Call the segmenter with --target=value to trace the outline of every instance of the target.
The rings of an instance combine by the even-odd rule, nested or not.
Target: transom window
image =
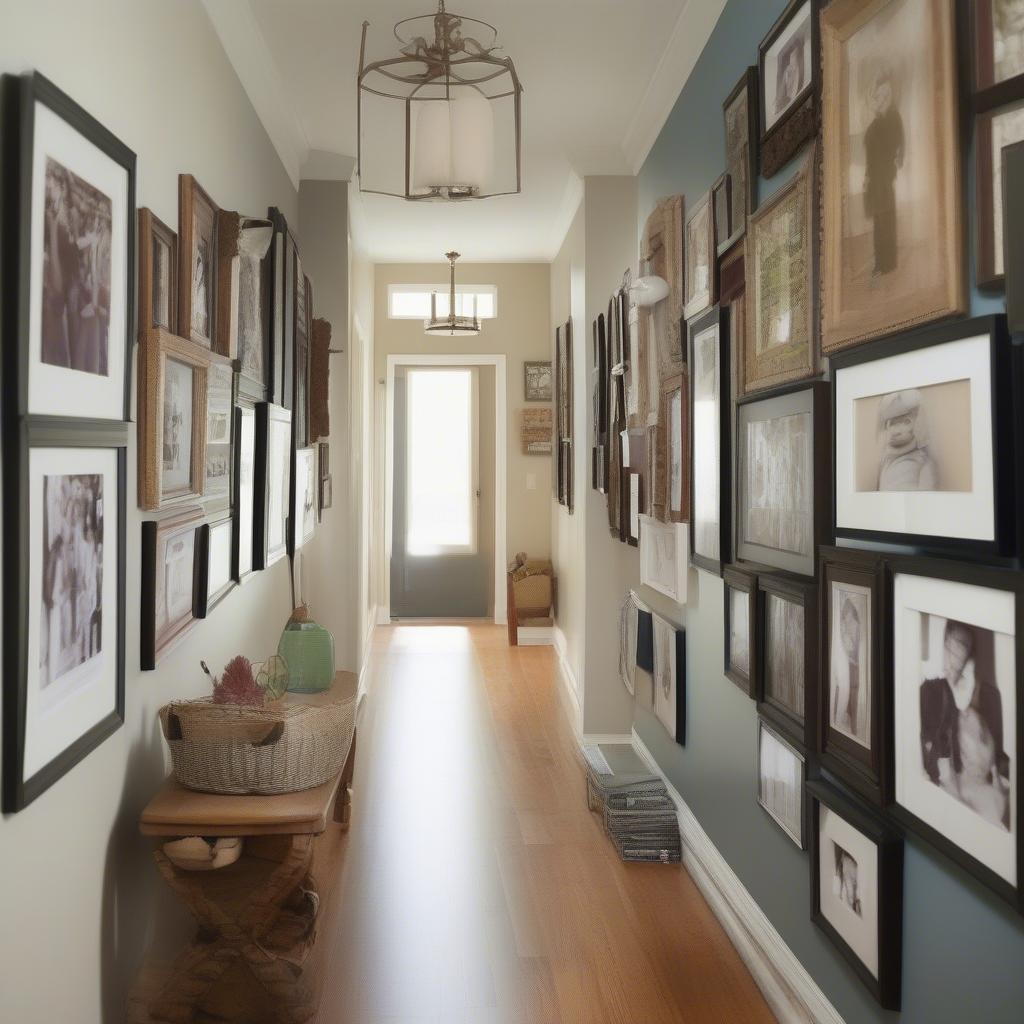
[[[388,285],[388,317],[392,319],[408,319],[427,320],[431,315],[431,293],[437,293],[437,315],[443,317],[449,315],[449,283],[408,285],[394,284]],[[475,316],[481,319],[496,318],[496,287],[492,285],[456,285],[456,316]]]

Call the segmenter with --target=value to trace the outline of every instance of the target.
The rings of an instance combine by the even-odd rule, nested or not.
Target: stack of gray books
[[[584,752],[588,764],[587,777],[587,796],[590,809],[602,814],[606,830],[622,860],[673,863],[681,861],[681,840],[675,807],[661,778],[651,772],[630,744],[604,744],[585,747]]]

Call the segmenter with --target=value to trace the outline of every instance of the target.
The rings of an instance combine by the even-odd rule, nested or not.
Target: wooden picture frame
[[[179,179],[179,300],[178,322],[180,335],[207,349],[230,356],[229,352],[221,351],[218,341],[217,317],[218,309],[218,207],[191,174],[180,174]]]
[[[887,557],[887,601],[890,643],[885,660],[891,674],[888,683],[892,711],[891,784],[886,811],[897,820],[1018,910],[1024,912],[1024,833],[1020,819],[1024,786],[1024,673],[1024,576],[1019,572],[946,559],[896,555]],[[971,713],[972,732],[979,737],[968,747],[947,737],[948,722],[935,713],[948,704]],[[994,821],[997,795],[1005,803],[1001,821]],[[986,774],[983,761],[973,761],[979,751],[992,760]],[[955,669],[960,675],[951,686],[948,676]],[[958,685],[967,679],[972,685],[967,693]],[[941,648],[941,664],[929,653]]]
[[[138,306],[138,327],[140,333],[148,329],[161,328],[173,334],[177,334],[178,294],[178,236],[146,207],[138,210],[138,263],[139,267]],[[158,250],[166,253],[162,261],[157,259]],[[165,277],[165,282],[161,288],[159,277]],[[161,273],[161,266],[166,266],[166,273]]]
[[[784,736],[768,721],[758,715],[756,741],[758,777],[757,802],[772,820],[801,851],[807,848],[807,793],[806,789],[807,761],[806,754],[800,747]],[[774,806],[773,794],[767,792],[763,772],[766,763],[773,755],[777,758],[782,752],[798,765],[798,790],[795,821],[787,819],[783,811]]]
[[[1021,526],[1016,497],[1020,452],[1004,441],[1013,436],[1022,383],[1019,371],[1020,351],[1011,344],[1002,315],[935,325],[852,349],[829,359],[833,381],[834,495],[834,534],[838,539],[894,544],[920,552],[931,551],[960,555],[1012,556],[1018,549]],[[899,401],[905,396],[913,414],[912,429],[918,445],[903,460],[885,439],[882,404]],[[902,463],[917,471],[911,480],[898,472]],[[918,533],[905,532],[905,523],[917,525]],[[976,430],[980,422],[988,423],[988,431]],[[894,389],[879,395],[881,385]]]
[[[309,437],[312,444],[330,437],[330,362],[332,331],[332,325],[326,319],[318,317],[312,319],[311,328],[309,410]]]
[[[807,781],[810,800],[810,841],[811,919],[836,946],[860,979],[884,1009],[899,1011],[901,1002],[903,890],[903,840],[877,816],[868,813],[833,787],[820,780]],[[867,873],[877,878],[877,885],[873,894],[858,899],[858,906],[867,901],[877,909],[877,926],[872,943],[878,970],[874,973],[828,918],[822,904],[823,870],[835,874],[837,857],[833,857],[833,865],[821,862],[826,854],[822,848],[822,808],[836,815],[876,850],[877,872]]]
[[[835,0],[821,11],[823,85],[822,232],[822,351],[829,355],[868,340],[967,312],[963,235],[963,215],[954,6],[951,0],[908,0],[895,12],[902,20],[887,19],[885,30],[888,44],[900,63],[899,75],[876,54],[874,18],[884,15],[894,0]],[[849,157],[852,137],[860,137],[862,126],[852,123],[849,101],[851,49],[864,48],[865,74],[873,67],[871,91],[877,144],[875,177],[854,175]],[[931,147],[911,160],[903,151],[914,139],[902,127],[920,122],[934,124]],[[901,190],[916,188],[921,197],[911,222],[908,204],[896,202],[897,176],[903,168],[919,177],[901,183]],[[905,97],[926,109],[906,110]]]
[[[818,134],[820,70],[819,12],[821,8],[820,0],[791,0],[758,47],[758,85],[760,98],[758,120],[761,176],[771,178],[810,140]]]
[[[1024,141],[1024,96],[1007,105],[985,111],[975,118],[975,193],[977,226],[976,283],[980,289],[1000,289],[1004,287],[1004,246],[1009,240],[1004,239],[1003,189],[1001,179],[1003,167],[1002,152],[1007,145],[1013,145]]]
[[[524,383],[524,402],[551,402],[553,393],[552,382],[552,361],[524,361],[523,365]],[[547,384],[542,383],[546,374]]]
[[[265,401],[255,405],[254,539],[253,552],[253,565],[255,569],[266,569],[288,553],[288,534],[292,508],[291,471],[293,449],[291,442],[291,411]]]
[[[307,448],[310,443],[310,395],[310,356],[312,288],[309,278],[304,275],[300,259],[296,256],[296,296],[293,353],[294,364],[293,375],[293,397],[292,402],[294,439],[296,448]]]
[[[1014,335],[1024,333],[1024,141],[1005,148],[1002,153],[1003,167],[1002,180],[1003,192],[1005,289],[1006,295],[1006,309],[1009,331]]]
[[[231,513],[203,523],[197,528],[196,549],[195,617],[199,619],[206,618],[238,583],[234,566],[235,558],[234,543],[236,528]]]
[[[757,711],[805,749],[814,749],[819,664],[818,645],[817,585],[814,581],[806,581],[786,575],[763,573],[757,576]],[[777,646],[776,631],[791,634],[780,638]],[[793,610],[798,608],[801,614],[795,615]]]
[[[885,807],[891,787],[889,748],[891,733],[891,696],[886,688],[890,677],[882,662],[888,647],[888,615],[885,562],[879,553],[848,548],[823,547],[820,552],[820,616],[821,660],[816,747],[822,766],[878,808]]]
[[[756,698],[757,694],[758,619],[757,610],[757,575],[729,564],[723,568],[724,626],[723,635],[724,675],[749,697]],[[734,658],[732,641],[734,613],[733,594],[741,595],[738,604],[745,609],[747,650],[745,669],[742,658]]]
[[[2,75],[4,189],[1,204],[0,256],[4,309],[2,345],[4,415],[70,417],[126,422],[131,418],[132,355],[136,328],[136,154],[45,76],[33,71],[20,76]],[[107,239],[109,283],[104,317],[81,317],[73,339],[67,327],[67,312],[80,304],[82,313],[104,302],[101,273],[84,281],[77,258],[58,282],[44,272],[44,263],[58,264],[47,252],[53,232],[65,239],[56,243],[60,250],[76,247],[52,212],[57,203],[69,204],[76,200],[91,210]],[[34,167],[44,165],[44,182],[34,182]],[[59,146],[60,160],[50,155],[53,146]],[[60,331],[47,332],[47,324],[59,324]],[[43,344],[43,334],[59,342]],[[61,197],[47,205],[51,192]],[[76,285],[76,299],[68,278]]]
[[[751,215],[747,227],[745,270],[746,331],[736,375],[738,396],[817,376],[820,372],[819,313],[816,282],[818,230],[816,175],[816,147],[812,144],[801,160],[795,174]],[[783,240],[779,224],[790,228]]]
[[[138,484],[140,508],[156,512],[178,502],[201,498],[204,492],[206,468],[207,396],[207,379],[212,356],[199,345],[160,329],[144,331],[139,353],[138,394],[139,426],[138,451]],[[168,454],[180,449],[180,439],[174,442],[167,436],[167,425],[180,422],[190,443],[187,482],[172,485],[168,480]],[[168,363],[173,364],[175,379],[183,380],[183,373],[191,373],[191,402],[185,402],[175,414],[166,408],[167,393],[174,385],[168,378]],[[186,405],[192,422],[185,424]],[[173,472],[180,474],[180,467]]]
[[[191,630],[196,618],[197,590],[199,575],[199,528],[204,518],[201,507],[190,507],[177,511],[169,517],[143,522],[141,551],[142,573],[140,601],[141,614],[140,635],[141,671],[153,670],[168,652]],[[167,566],[173,556],[176,587],[173,594],[176,599],[174,607],[167,607],[167,596],[172,593],[167,583]]]
[[[688,323],[688,362],[690,397],[690,563],[715,575],[721,575],[722,566],[729,562],[731,546],[731,420],[729,340],[729,317],[726,308],[716,306]],[[714,414],[702,424],[710,435],[700,434],[701,423],[695,415],[698,401],[710,401],[716,406]],[[705,522],[699,513],[712,508],[717,512],[717,522],[709,518]],[[710,453],[718,465],[704,464]],[[706,502],[702,493],[703,488],[710,490]]]
[[[242,218],[237,212],[219,209],[216,212],[216,228],[217,250],[215,263],[216,287],[216,333],[214,350],[232,360],[237,360],[239,351],[239,316],[241,263],[240,246]]]
[[[690,209],[685,221],[684,232],[684,303],[683,316],[688,322],[714,305],[717,298],[717,287],[715,225],[711,190],[698,199]]]
[[[1024,49],[1019,48],[1019,36],[1024,27],[1010,23],[998,25],[1000,6],[992,0],[970,0],[970,36],[972,55],[973,85],[973,109],[976,114],[1024,97]],[[1007,53],[1006,41],[1014,41],[1018,45]]]
[[[831,388],[825,381],[787,386],[736,401],[735,439],[733,447],[733,521],[735,525],[733,552],[737,561],[765,565],[801,576],[816,577],[818,546],[828,538],[831,525],[830,477],[831,433]],[[785,502],[804,500],[803,507],[786,507]],[[794,454],[798,445],[802,445],[802,459]],[[778,461],[768,462],[773,455]]]
[[[730,180],[730,236],[719,241],[719,256],[729,250],[745,232],[748,216],[757,209],[759,117],[758,67],[750,65],[742,75],[723,103],[723,116],[725,131],[726,173]]]
[[[4,572],[2,590],[5,612],[3,628],[2,810],[9,815],[26,807],[123,725],[125,713],[125,649],[128,426],[120,422],[29,417],[18,420],[9,416],[3,430],[3,481],[6,496],[2,530]],[[91,685],[86,675],[93,657],[68,657],[59,676],[51,670],[55,653],[67,653],[48,622],[59,601],[53,590],[47,601],[46,562],[57,555],[56,545],[48,546],[48,516],[61,507],[47,497],[50,480],[70,477],[81,483],[97,472],[105,477],[103,497],[92,504],[102,517],[102,545],[89,544],[87,536],[78,540],[94,557],[100,549],[105,582],[98,592],[100,623],[88,626],[89,645],[99,642],[99,653],[108,652],[106,670],[109,701],[105,708],[95,707],[92,721],[85,720],[80,704],[65,699]],[[71,454],[66,466],[57,467],[62,452]],[[51,638],[44,658],[42,639],[49,633]],[[63,730],[64,737],[53,743],[54,730]],[[107,484],[113,484],[115,494],[105,494]]]

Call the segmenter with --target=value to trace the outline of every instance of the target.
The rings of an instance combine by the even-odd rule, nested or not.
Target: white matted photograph
[[[801,850],[805,848],[804,822],[805,818],[805,760],[802,754],[769,726],[764,720],[759,718],[757,736],[758,768],[758,802]]]
[[[765,130],[771,129],[793,106],[811,82],[813,70],[812,43],[812,4],[807,0],[794,15],[778,37],[765,52],[764,59],[763,95]]]
[[[640,515],[640,567],[641,583],[651,587],[679,604],[686,604],[688,576],[688,525],[684,523],[662,523],[647,515]]]
[[[1016,890],[1019,883],[1017,867],[1017,733],[1016,597],[1014,591],[896,571],[893,586],[894,721],[895,798],[897,805]]]
[[[693,523],[693,553],[715,563],[721,558],[720,459],[720,404],[722,396],[722,369],[720,359],[720,328],[717,323],[695,334],[692,341],[692,379],[693,383],[692,424],[693,477],[692,481]]]
[[[686,738],[683,733],[684,713],[685,691],[679,681],[685,678],[685,663],[680,664],[685,648],[681,648],[679,641],[682,634],[673,625],[656,614],[653,614],[654,680],[654,709],[658,718],[672,739],[682,744]]]

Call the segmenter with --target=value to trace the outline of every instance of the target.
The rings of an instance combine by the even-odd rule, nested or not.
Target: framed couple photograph
[[[1004,317],[995,315],[926,328],[846,352],[832,358],[835,449],[835,537],[895,544],[922,550],[999,555],[1014,554],[1018,540],[1014,447],[1005,442],[1014,435],[1014,405],[1018,379]]]
[[[757,635],[759,644],[757,697],[759,713],[805,749],[813,748],[815,712],[817,705],[818,651],[817,584],[782,576],[763,574],[757,577]]]
[[[819,0],[791,0],[759,46],[760,136],[760,163],[762,176],[773,177],[818,131],[819,55]]]
[[[715,219],[710,190],[699,198],[691,208],[685,222],[684,237],[684,301],[683,316],[688,321],[702,313],[715,303],[717,294]]]
[[[41,422],[28,419],[5,433],[3,454],[8,492],[5,508],[3,599],[4,603],[3,812],[20,811],[61,778],[123,724],[125,711],[125,668],[127,429],[122,423],[98,424],[66,419]]]
[[[748,216],[757,209],[759,114],[758,67],[749,67],[723,103],[723,113],[725,130],[726,176],[728,181],[727,221],[730,228],[727,234],[718,233],[718,255],[723,255],[745,233]]]
[[[803,753],[762,718],[757,718],[757,787],[759,804],[800,850],[807,847],[805,830],[806,812],[806,759]]]
[[[864,341],[967,311],[958,115],[958,85],[954,0],[835,0],[821,11],[823,86],[823,156],[822,347],[827,355]]]
[[[258,403],[255,407],[255,434],[253,564],[255,569],[266,569],[288,553],[288,532],[291,515],[291,496],[292,436],[290,411],[270,403]]]
[[[3,153],[6,171],[3,258],[13,290],[4,295],[8,328],[3,340],[9,410],[17,414],[127,421],[130,416],[130,387],[136,292],[135,261],[137,215],[135,205],[136,157],[120,140],[44,76],[31,72],[23,76],[4,75],[2,81],[5,106]]]
[[[839,950],[882,1008],[899,1011],[901,1002],[903,893],[903,840],[879,818],[862,809],[825,781],[813,780],[807,783],[810,801],[811,918]]]
[[[785,387],[767,395],[749,397],[736,403],[734,488],[735,556],[740,561],[756,563],[811,577],[816,575],[818,546],[829,533],[830,386],[825,382]]]
[[[179,180],[179,331],[183,336],[212,351],[218,351],[216,319],[217,315],[218,207],[191,174],[180,174]]]
[[[715,305],[704,314],[688,323],[688,356],[691,422],[689,455],[691,468],[690,493],[690,560],[693,565],[719,576],[722,566],[729,558],[731,531],[730,509],[731,487],[730,449],[731,417],[729,354],[729,319],[727,310]]]
[[[755,659],[758,651],[757,578],[754,574],[730,565],[723,568],[724,622],[724,675],[750,697],[756,698],[756,684],[758,676]]]
[[[201,498],[204,493],[207,469],[208,392],[213,354],[194,343],[157,327],[143,332],[140,346],[138,376],[138,486],[140,507],[153,512],[186,500]]]
[[[654,711],[657,717],[672,739],[685,747],[686,712],[686,655],[685,632],[656,614],[652,614],[653,640]]]
[[[980,114],[975,121],[975,194],[978,227],[976,276],[978,287],[999,289],[1004,287],[1004,219],[1002,175],[1003,171],[1003,152],[1006,147],[1024,141],[1024,88],[1021,97],[1012,103]]]
[[[142,563],[140,645],[142,671],[153,670],[164,657],[193,626],[196,616],[199,575],[199,529],[204,520],[202,507],[195,506],[183,509],[163,518],[142,523],[141,559]]]
[[[178,274],[178,236],[148,209],[143,208],[138,210],[138,253],[139,275],[138,298],[138,325],[140,333],[153,328],[161,328],[173,334],[177,334]]]
[[[791,179],[759,207],[749,220],[745,268],[746,321],[749,327],[738,350],[739,364],[736,371],[738,395],[816,376],[820,371],[816,271],[817,237],[816,147],[811,146]]]
[[[196,542],[195,618],[206,618],[237,584],[233,568],[234,523],[231,514],[222,514],[211,522],[206,522],[199,526]]]
[[[947,560],[895,557],[890,559],[893,687],[894,785],[890,809],[893,815],[1019,910],[1024,909],[1021,893],[1024,852],[1020,824],[1020,796],[1024,779],[1020,761],[1024,737],[1022,656],[1024,652],[1024,585],[1020,573]]]
[[[891,779],[888,768],[891,714],[887,688],[888,666],[883,663],[888,625],[885,565],[879,553],[849,548],[824,547],[821,551],[820,631],[822,651],[822,691],[817,724],[817,750],[823,766],[847,785],[881,808],[888,799]]]

